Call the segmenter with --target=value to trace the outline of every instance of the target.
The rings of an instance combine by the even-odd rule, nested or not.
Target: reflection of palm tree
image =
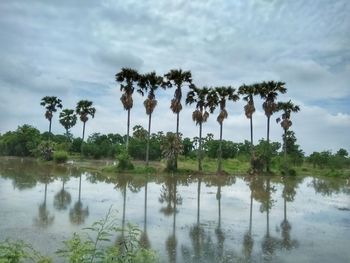
[[[298,244],[297,240],[292,240],[290,236],[290,232],[292,227],[290,223],[287,218],[287,202],[293,202],[296,194],[296,188],[300,181],[294,177],[290,178],[285,177],[284,180],[284,187],[283,189],[282,196],[284,200],[284,218],[280,225],[282,230],[281,234],[282,238],[281,243],[281,247],[286,248],[284,249],[290,250],[298,246]]]
[[[86,208],[83,207],[83,203],[81,201],[81,175],[80,173],[79,180],[79,191],[78,200],[74,205],[72,209],[70,209],[70,211],[69,215],[71,223],[79,225],[84,223],[86,218],[89,214],[89,210],[87,206]]]
[[[144,210],[144,226],[142,234],[141,232],[140,240],[141,246],[147,249],[148,249],[151,247],[149,239],[147,232],[147,190],[148,182],[146,181],[145,185]]]
[[[252,218],[253,200],[253,189],[251,186],[251,184],[249,184],[250,186],[251,195],[250,196],[250,207],[249,224],[249,228],[247,232],[245,233],[243,242],[244,250],[244,255],[246,260],[249,261],[250,261],[253,248],[254,244],[254,241],[252,237]],[[248,179],[251,179],[255,177],[252,177]]]
[[[54,200],[54,207],[58,210],[66,210],[68,206],[71,202],[71,196],[69,192],[64,189],[65,181],[65,179],[63,179],[63,182],[62,189],[55,195]]]
[[[215,231],[218,241],[218,254],[220,258],[223,256],[223,252],[225,236],[224,233],[221,228],[221,184],[219,184],[217,190],[216,198],[218,201],[218,225]]]
[[[168,179],[162,187],[161,194],[160,199],[159,197],[159,202],[162,203],[166,202],[167,205],[159,210],[167,216],[173,215],[173,229],[172,234],[168,238],[166,242],[166,248],[168,252],[169,262],[176,262],[177,247],[176,230],[176,215],[178,211],[176,206],[182,204],[182,197],[177,194],[177,178],[173,177]]]
[[[46,203],[47,199],[47,181],[45,184],[44,197],[44,199],[43,203],[39,205],[38,213],[38,217],[34,219],[36,225],[43,228],[47,227],[53,223],[55,217],[52,215],[50,215],[50,213],[47,209]]]
[[[262,250],[264,254],[268,256],[272,256],[278,244],[278,240],[270,235],[269,212],[273,204],[273,202],[271,199],[271,191],[274,189],[271,189],[270,183],[270,179],[268,176],[266,179],[266,186],[265,190],[267,199],[262,203],[261,211],[267,210],[266,211],[266,233],[263,239],[262,244]]]

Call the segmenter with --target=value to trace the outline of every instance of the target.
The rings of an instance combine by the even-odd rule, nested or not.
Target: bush
[[[134,169],[134,165],[131,162],[129,154],[124,150],[118,155],[117,160],[118,158],[118,163],[117,168],[122,171],[127,170],[132,170]]]
[[[42,141],[39,145],[36,151],[36,156],[37,156],[46,161],[51,161],[53,158],[53,152],[55,147],[55,143],[51,141]]]
[[[68,159],[68,153],[65,151],[55,151],[53,155],[53,158],[56,163],[65,163]]]

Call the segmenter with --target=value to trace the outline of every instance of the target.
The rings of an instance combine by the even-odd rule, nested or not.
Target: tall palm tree
[[[126,145],[126,149],[128,149],[129,140],[130,120],[130,110],[132,109],[133,105],[133,100],[132,96],[135,88],[135,86],[139,80],[139,74],[136,70],[129,68],[122,68],[120,72],[115,75],[115,80],[120,83],[120,89],[123,93],[120,99],[123,105],[124,109],[128,111],[127,120],[127,130]]]
[[[208,103],[212,113],[214,109],[217,104],[220,108],[220,112],[217,118],[218,123],[219,121],[220,129],[219,149],[218,152],[218,165],[217,172],[219,175],[222,171],[222,138],[223,122],[228,116],[228,114],[226,108],[226,103],[229,99],[230,100],[234,102],[238,100],[239,96],[236,93],[236,91],[233,87],[230,86],[226,87],[217,87],[209,92],[208,97]]]
[[[254,96],[259,94],[259,84],[247,85],[243,84],[239,89],[238,93],[243,96],[242,99],[248,103],[244,106],[244,108],[245,114],[248,119],[250,119],[250,135],[251,141],[250,139],[252,150],[254,145],[253,138],[253,115],[255,111],[254,98]]]
[[[195,123],[196,121],[196,125],[199,125],[199,136],[198,157],[198,170],[202,172],[202,124],[207,121],[207,120],[209,116],[209,112],[207,111],[207,107],[209,106],[207,101],[207,97],[209,93],[209,89],[206,87],[202,87],[204,88],[200,89],[192,85],[189,92],[188,92],[186,100],[186,104],[190,104],[196,103],[196,108],[194,112],[193,110],[192,118]]]
[[[80,115],[80,119],[83,123],[83,128],[82,141],[84,141],[85,131],[85,127],[87,120],[88,122],[88,116],[90,115],[93,119],[97,110],[93,107],[92,106],[93,102],[86,100],[82,100],[78,102],[76,108],[76,113]]]
[[[280,122],[281,127],[283,128],[284,132],[283,140],[284,140],[283,144],[284,152],[284,156],[285,168],[287,169],[286,165],[287,163],[287,133],[288,129],[292,126],[292,122],[290,119],[291,113],[300,111],[300,107],[298,105],[294,105],[290,100],[287,102],[278,102],[277,105],[277,111],[282,111],[282,113],[281,117],[277,118],[276,121],[278,123]]]
[[[73,109],[63,109],[59,116],[59,121],[64,128],[65,128],[66,132],[66,136],[68,137],[69,133],[69,129],[70,129],[74,126],[75,126],[77,119],[77,117]]]
[[[285,84],[286,83],[282,82],[268,81],[270,82],[264,82],[260,84],[259,92],[261,97],[264,101],[263,103],[263,107],[265,114],[267,118],[267,142],[269,146],[270,140],[269,141],[270,130],[270,119],[274,112],[276,112],[277,108],[276,100],[279,93],[283,94],[287,92],[287,89],[285,88]],[[270,167],[269,160],[266,165],[266,168],[268,172],[270,171]]]
[[[45,114],[45,118],[49,120],[49,134],[51,134],[51,128],[53,113],[57,111],[57,108],[61,108],[60,109],[63,107],[60,99],[55,96],[46,96],[42,98],[40,105],[45,107],[46,111]]]
[[[152,72],[147,74],[143,75],[140,76],[139,83],[140,89],[138,90],[141,94],[143,97],[144,93],[144,92],[148,92],[147,98],[144,102],[144,106],[146,110],[146,114],[149,116],[148,127],[147,145],[146,152],[146,164],[148,167],[149,163],[149,151],[151,124],[151,122],[152,114],[157,104],[157,100],[155,98],[155,92],[163,83],[163,79],[161,76],[157,76],[155,72]]]
[[[179,139],[179,115],[182,109],[181,98],[182,100],[182,88],[185,86],[191,86],[192,84],[192,75],[190,71],[183,71],[180,69],[173,69],[164,75],[165,78],[163,86],[169,88],[175,87],[174,97],[171,101],[171,105],[170,107],[173,112],[173,113],[177,115],[176,130],[176,134]],[[177,169],[177,157],[176,155],[175,162],[175,169]]]

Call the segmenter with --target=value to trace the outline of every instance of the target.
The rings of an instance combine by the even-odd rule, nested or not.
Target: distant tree
[[[345,158],[348,157],[348,151],[342,148],[340,148],[336,153],[337,156]]]
[[[46,111],[45,114],[45,118],[49,120],[49,132],[51,135],[51,128],[53,113],[57,111],[57,108],[61,108],[63,107],[61,102],[62,102],[61,100],[54,96],[46,96],[42,98],[40,105],[45,107]]]
[[[248,119],[250,119],[250,139],[251,146],[252,148],[254,144],[253,139],[253,115],[255,111],[254,98],[254,96],[258,95],[260,86],[259,84],[247,85],[243,84],[239,89],[238,93],[243,96],[243,100],[247,102],[247,103],[244,107],[245,114]]]
[[[268,81],[270,82],[264,82],[259,85],[259,92],[261,97],[264,101],[263,103],[263,107],[265,114],[267,118],[267,135],[266,140],[269,147],[270,137],[269,139],[270,131],[270,119],[274,112],[276,112],[277,108],[276,100],[279,93],[283,94],[286,93],[287,89],[285,88],[285,84],[286,83],[282,82]],[[269,173],[270,169],[270,165],[269,162],[267,163],[266,164],[266,169]]]
[[[59,116],[59,120],[62,126],[65,128],[67,137],[68,137],[69,133],[69,130],[74,126],[75,126],[77,119],[77,117],[74,111],[75,110],[69,109],[63,109]]]
[[[182,88],[185,86],[191,86],[192,84],[192,75],[190,71],[182,71],[182,69],[173,69],[164,75],[164,82],[163,86],[167,88],[175,88],[174,96],[172,100],[171,101],[171,105],[170,107],[173,112],[173,113],[177,115],[176,130],[176,135],[179,141],[179,115],[182,109],[181,98],[182,100]],[[177,167],[177,156],[175,156],[175,170]]]
[[[123,93],[120,99],[123,105],[124,109],[128,111],[127,120],[127,130],[126,145],[126,149],[128,148],[129,140],[130,118],[130,112],[133,106],[133,100],[132,96],[135,88],[135,86],[139,80],[139,76],[138,72],[134,69],[128,68],[122,68],[120,72],[115,75],[115,77],[116,81],[120,83],[120,89]]]
[[[152,114],[157,104],[157,100],[155,98],[155,92],[158,88],[162,86],[163,82],[163,78],[161,76],[157,76],[155,72],[151,72],[140,76],[139,81],[139,85],[141,89],[139,89],[139,93],[143,96],[146,91],[148,94],[146,100],[144,101],[144,105],[146,112],[146,114],[149,116],[148,125],[147,147],[146,148],[146,164],[148,167],[149,163],[149,157],[151,124]]]
[[[209,90],[207,87],[203,87],[201,90],[193,85],[190,88],[190,90],[187,95],[186,100],[186,104],[191,104],[195,103],[195,107],[196,107],[195,111],[193,111],[192,116],[192,120],[197,124],[195,125],[199,125],[199,134],[198,159],[198,170],[202,172],[202,155],[203,157],[202,150],[202,126],[204,122],[206,122],[209,116],[209,111],[208,113],[207,109],[209,106],[207,99],[208,93],[209,95]]]
[[[167,170],[173,171],[177,169],[176,162],[176,160],[177,156],[183,152],[183,145],[181,141],[181,137],[179,137],[175,134],[171,132],[168,132],[164,138],[162,144],[161,143],[162,154],[167,161]]]
[[[76,112],[80,117],[80,119],[83,123],[83,128],[82,141],[84,141],[85,131],[85,127],[87,120],[88,122],[88,116],[90,115],[93,119],[97,110],[93,107],[92,106],[93,102],[86,100],[82,100],[78,102],[76,108]]]
[[[296,112],[300,111],[300,107],[298,105],[294,105],[290,100],[287,102],[278,102],[276,109],[276,111],[282,111],[282,113],[281,117],[277,118],[276,121],[278,123],[280,122],[282,129],[283,127],[284,133],[284,137],[283,135],[284,143],[283,141],[284,149],[284,154],[285,168],[287,172],[287,133],[288,129],[292,126],[291,115],[292,112]]]
[[[211,113],[215,107],[219,105],[220,112],[217,118],[217,120],[220,126],[220,141],[218,153],[218,165],[217,172],[219,175],[222,171],[222,138],[223,122],[228,116],[228,114],[226,108],[226,103],[227,101],[231,101],[236,102],[239,98],[239,97],[236,93],[235,89],[229,86],[230,87],[217,87],[209,93],[208,98],[208,105],[209,103],[211,109]]]

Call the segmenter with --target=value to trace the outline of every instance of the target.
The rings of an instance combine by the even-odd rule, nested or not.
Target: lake
[[[0,241],[8,237],[15,239],[21,239],[31,244],[42,253],[55,257],[55,262],[61,262],[54,254],[62,245],[62,241],[105,216],[111,206],[121,227],[129,223],[136,225],[142,230],[141,238],[145,246],[150,247],[158,253],[161,262],[346,262],[350,261],[350,179],[333,179],[306,177],[283,178],[279,176],[270,177],[256,176],[173,176],[153,177],[125,175],[117,178],[109,178],[77,169],[70,165],[58,166],[39,164],[35,160],[16,158],[0,158]],[[102,161],[95,165],[105,165]]]

